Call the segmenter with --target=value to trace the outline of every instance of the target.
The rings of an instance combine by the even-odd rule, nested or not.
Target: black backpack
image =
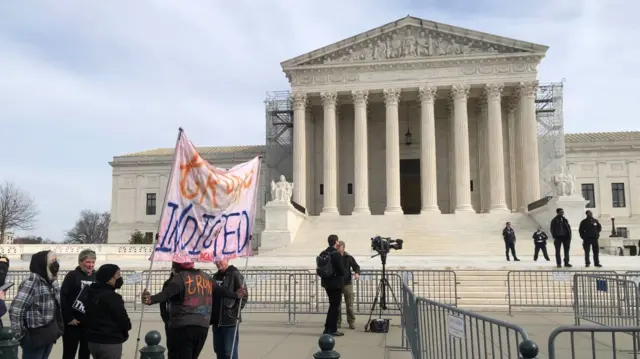
[[[316,261],[316,266],[317,264],[316,271],[317,275],[321,278],[327,278],[332,277],[334,273],[331,258],[331,253],[324,251],[317,256]]]

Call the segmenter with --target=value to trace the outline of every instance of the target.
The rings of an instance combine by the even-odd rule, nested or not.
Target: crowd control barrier
[[[570,312],[573,308],[573,277],[577,274],[591,274],[617,277],[616,271],[591,271],[569,270],[519,270],[507,272],[507,295],[508,309],[510,316],[516,307],[521,310],[548,311],[558,312],[563,311]]]
[[[574,278],[573,288],[575,324],[580,325],[584,321],[611,327],[627,327],[640,326],[640,302],[638,296],[638,287],[634,281],[617,277],[586,274],[576,274]]]
[[[548,341],[548,358],[553,359],[612,358],[638,358],[640,349],[638,344],[640,337],[640,327],[615,327],[593,326],[563,326],[555,329],[550,335]],[[558,340],[560,344],[556,346]]]

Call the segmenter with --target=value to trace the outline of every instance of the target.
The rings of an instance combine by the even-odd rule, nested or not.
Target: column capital
[[[369,91],[367,90],[352,90],[352,95],[354,106],[366,106],[367,104]]]
[[[520,82],[517,87],[517,93],[520,98],[525,97],[535,97],[537,89],[538,89],[538,81],[530,81],[526,82]]]
[[[336,106],[337,104],[337,92],[324,92],[320,93],[323,105],[324,106]]]
[[[307,100],[307,94],[303,92],[295,92],[290,95],[294,111],[295,110],[304,110],[306,106]]]
[[[437,89],[437,87],[435,86],[430,86],[428,85],[423,87],[419,88],[419,98],[421,102],[431,102],[435,101],[435,97]]]
[[[386,105],[397,105],[399,101],[401,92],[401,88],[389,88],[383,90],[384,100]]]
[[[484,93],[486,96],[488,100],[500,100],[504,85],[500,83],[491,83],[485,85],[485,89]]]
[[[468,97],[470,89],[470,85],[466,84],[459,84],[457,85],[453,85],[451,89],[451,97],[455,100],[461,101],[466,101]]]

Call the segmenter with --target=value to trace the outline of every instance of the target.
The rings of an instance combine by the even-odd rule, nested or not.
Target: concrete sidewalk
[[[240,358],[245,359],[279,359],[283,358],[300,359],[313,358],[313,354],[318,351],[318,340],[322,332],[324,320],[324,315],[297,315],[298,323],[293,325],[287,325],[287,314],[247,314],[240,330]],[[336,338],[336,345],[334,349],[341,354],[341,358],[396,359],[411,359],[410,353],[401,349],[401,331],[399,326],[399,317],[392,318],[392,328],[388,334],[377,334],[364,332],[364,327],[367,317],[363,316],[357,318],[357,330],[344,329],[345,336]],[[144,335],[151,330],[158,330],[164,336],[164,327],[158,313],[145,313],[142,329],[140,347],[144,347]],[[140,313],[130,313],[134,328],[130,333],[130,339],[124,346],[123,359],[133,359],[135,351],[137,334],[140,320]],[[210,333],[200,358],[214,358],[212,337]],[[62,354],[62,344],[60,339],[52,351],[51,358],[60,358]],[[161,342],[164,346],[165,339]]]

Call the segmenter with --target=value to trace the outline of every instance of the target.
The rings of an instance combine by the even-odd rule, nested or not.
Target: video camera
[[[403,247],[403,239],[394,239],[387,237],[376,236],[376,237],[371,238],[371,249],[379,253],[389,253],[391,249],[396,250],[401,250]]]

